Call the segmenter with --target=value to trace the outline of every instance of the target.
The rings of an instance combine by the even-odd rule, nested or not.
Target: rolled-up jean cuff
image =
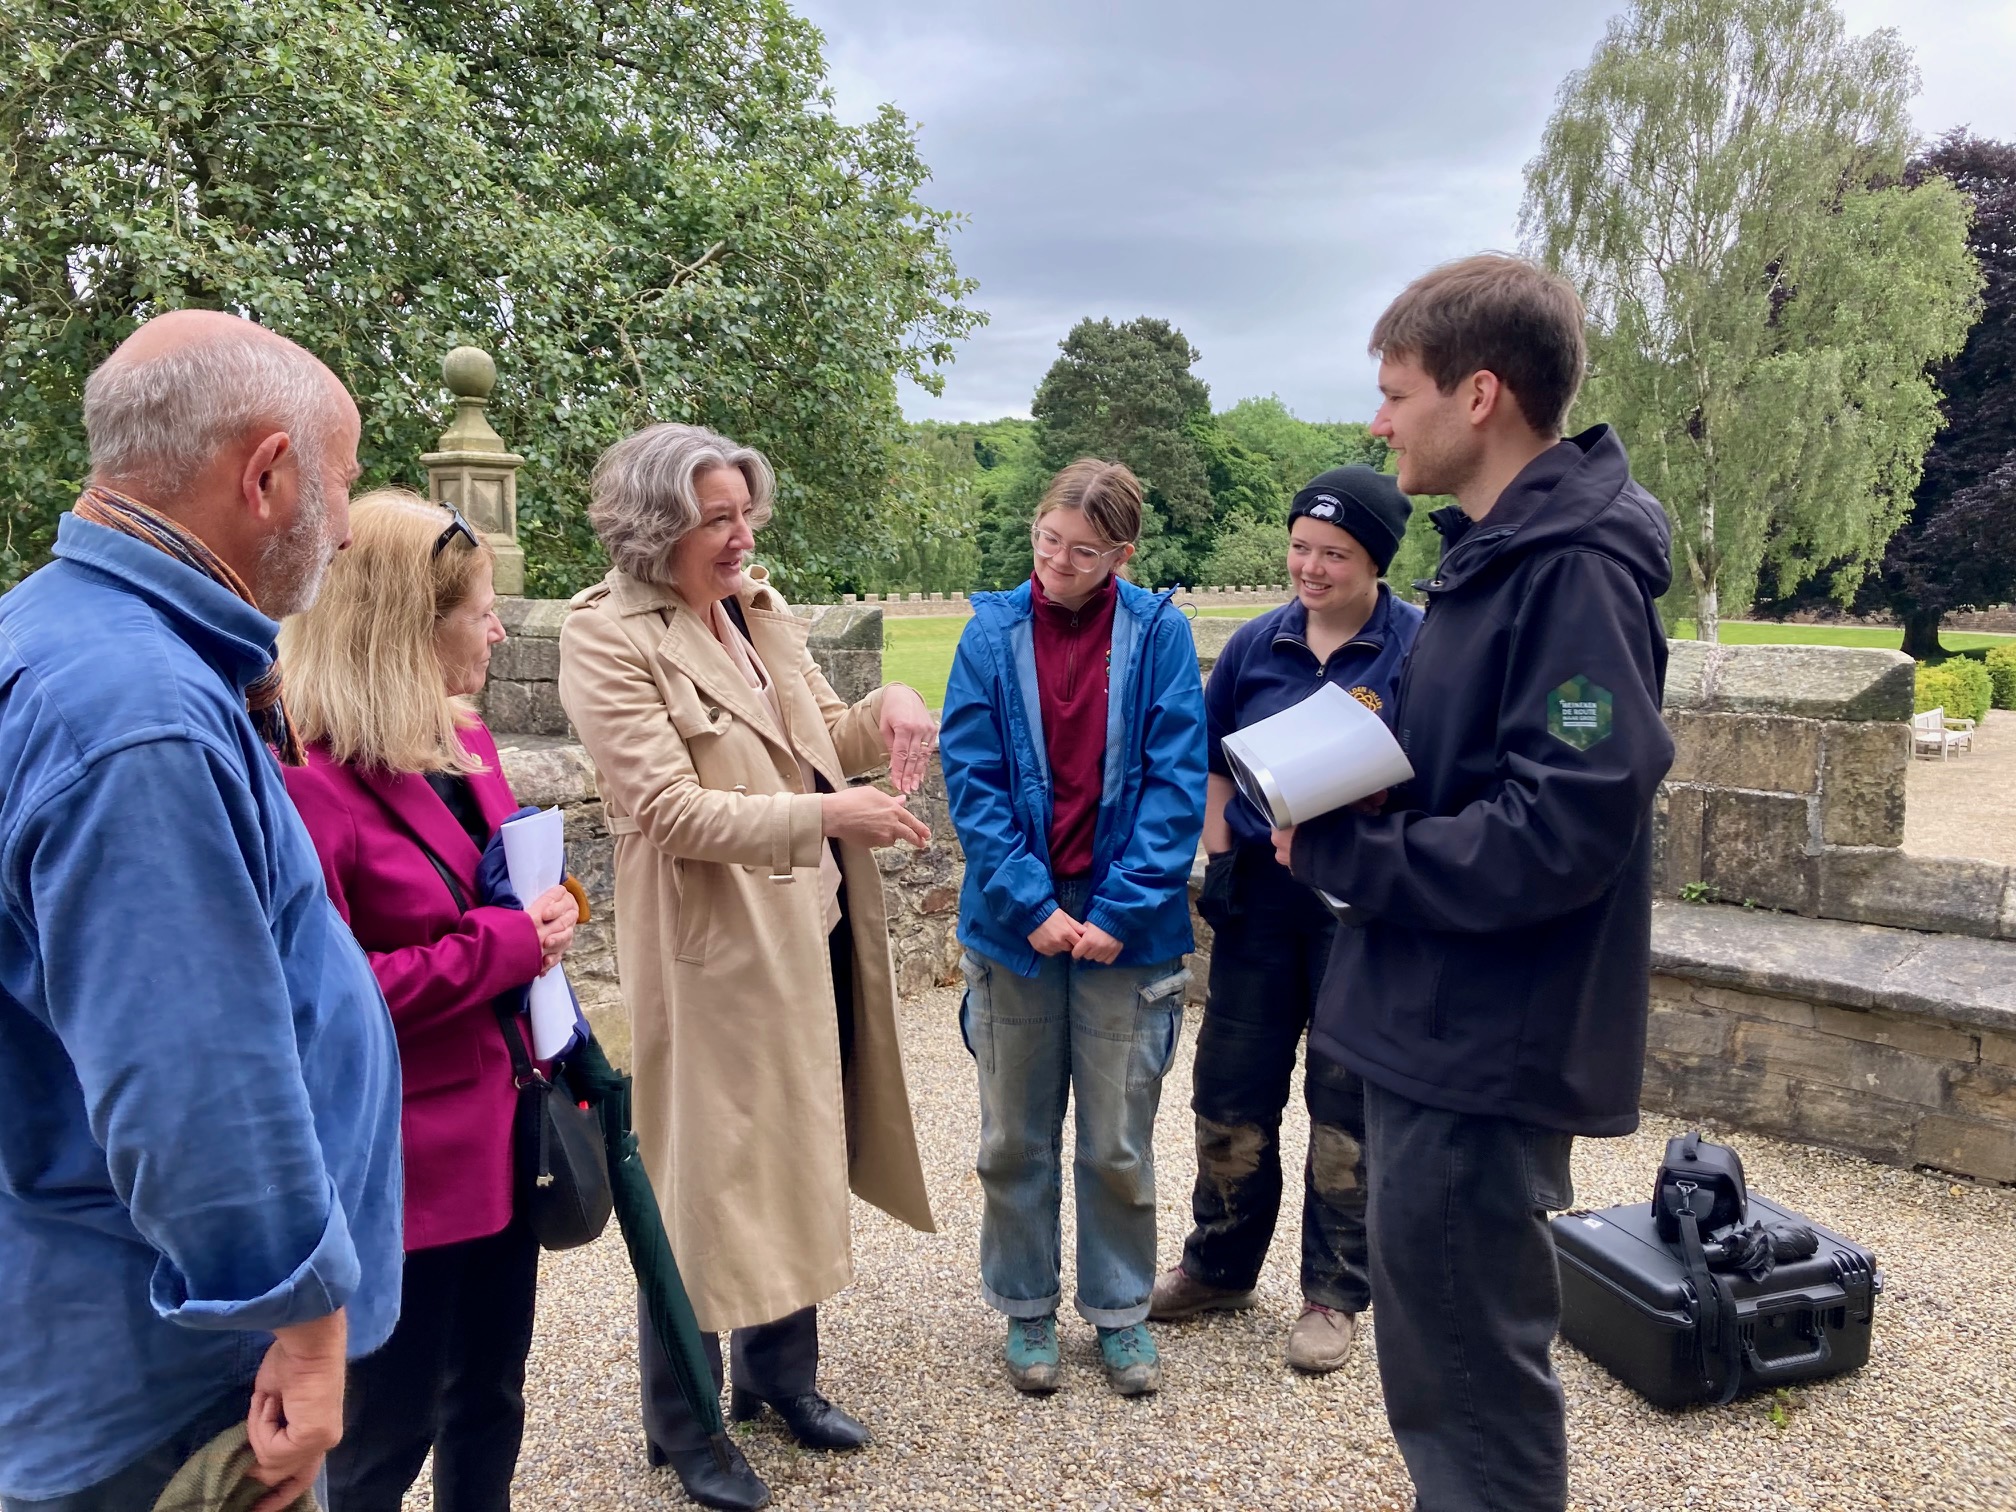
[[[253,1332],[267,1332],[325,1317],[342,1308],[361,1282],[361,1267],[341,1202],[331,1182],[326,1189],[326,1214],[323,1230],[313,1251],[282,1280],[259,1296],[239,1299],[189,1297],[184,1275],[164,1258],[157,1263],[150,1282],[150,1302],[162,1319],[190,1328]]]
[[[1058,1310],[1061,1300],[1061,1292],[1054,1292],[1045,1299],[1029,1300],[1007,1298],[994,1291],[982,1281],[982,1297],[990,1307],[1011,1318],[1024,1319],[1036,1319],[1050,1316]]]
[[[1080,1299],[1074,1299],[1074,1309],[1082,1318],[1096,1327],[1107,1328],[1123,1328],[1146,1321],[1150,1307],[1149,1299],[1145,1299],[1138,1305],[1125,1308],[1111,1309],[1090,1308]]]

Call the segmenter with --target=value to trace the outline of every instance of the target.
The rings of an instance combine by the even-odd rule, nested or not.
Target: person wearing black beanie
[[[1326,470],[1293,497],[1285,546],[1295,600],[1242,626],[1222,651],[1206,687],[1210,771],[1204,839],[1209,861],[1199,910],[1213,928],[1209,989],[1195,1060],[1193,1093],[1199,1172],[1193,1195],[1193,1224],[1180,1265],[1157,1278],[1150,1317],[1170,1320],[1254,1305],[1254,1288],[1274,1231],[1282,1199],[1281,1117],[1337,926],[1320,899],[1275,860],[1268,819],[1237,793],[1221,746],[1224,736],[1299,703],[1332,681],[1377,713],[1389,714],[1422,611],[1394,596],[1382,580],[1406,530],[1411,505],[1391,478],[1361,465]],[[1286,1361],[1303,1372],[1324,1373],[1343,1364],[1354,1340],[1356,1315],[1369,1305],[1363,1089],[1354,1072],[1311,1059],[1304,1085],[1311,1130],[1300,1225],[1302,1311],[1287,1336]]]
[[[1291,534],[1296,520],[1306,517],[1331,524],[1352,536],[1372,559],[1381,578],[1386,573],[1406,531],[1412,506],[1393,478],[1361,463],[1323,471],[1293,497],[1288,516]]]

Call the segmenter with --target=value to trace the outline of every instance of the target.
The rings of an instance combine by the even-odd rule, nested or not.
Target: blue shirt
[[[146,543],[65,515],[53,562],[0,600],[0,1060],[8,1079],[0,1117],[0,1496],[36,1500],[85,1489],[120,1469],[254,1373],[275,1329],[346,1309],[353,1357],[381,1345],[397,1317],[401,1267],[400,1081],[391,1022],[367,961],[328,899],[313,846],[244,707],[244,688],[270,665],[278,626],[222,587]]]
[[[1224,736],[1292,707],[1327,682],[1340,683],[1391,725],[1402,669],[1424,615],[1421,609],[1395,597],[1382,581],[1377,606],[1361,631],[1320,664],[1306,641],[1307,611],[1298,599],[1250,620],[1229,638],[1212,671],[1205,690],[1211,773],[1229,778],[1232,774],[1221,747]],[[1268,820],[1241,794],[1227,805],[1227,818],[1237,843],[1273,851]]]

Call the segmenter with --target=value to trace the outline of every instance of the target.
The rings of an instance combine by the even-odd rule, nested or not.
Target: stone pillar
[[[449,351],[442,364],[443,379],[455,398],[456,412],[436,451],[420,457],[427,470],[429,499],[455,509],[490,543],[496,553],[494,584],[499,596],[523,595],[525,584],[524,555],[516,536],[516,473],[525,458],[509,452],[484,415],[496,378],[496,366],[489,353],[466,345]]]

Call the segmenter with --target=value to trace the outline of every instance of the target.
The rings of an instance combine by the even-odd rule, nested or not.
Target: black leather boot
[[[647,1460],[652,1467],[672,1466],[687,1494],[698,1504],[723,1512],[756,1512],[770,1503],[770,1491],[731,1440],[724,1433],[712,1445],[692,1450],[668,1450],[647,1439]]]
[[[834,1451],[854,1450],[868,1447],[873,1440],[865,1426],[816,1391],[786,1398],[768,1399],[739,1386],[732,1389],[731,1418],[738,1423],[759,1417],[766,1402],[783,1420],[799,1444],[808,1449]]]

